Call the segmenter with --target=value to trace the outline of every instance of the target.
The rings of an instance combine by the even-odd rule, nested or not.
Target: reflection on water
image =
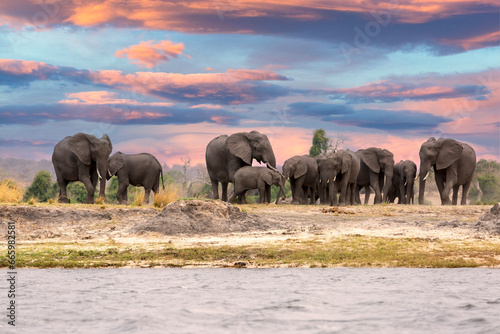
[[[17,325],[15,329],[8,326],[5,315],[0,323],[0,333],[198,333],[202,332],[233,333],[273,333],[290,332],[319,333],[359,333],[363,332],[404,333],[500,333],[500,271],[492,269],[358,269],[346,268],[324,269],[173,269],[156,269],[18,270]],[[7,303],[6,293],[2,293],[0,308]]]

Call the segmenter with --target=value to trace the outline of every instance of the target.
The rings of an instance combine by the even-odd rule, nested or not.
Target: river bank
[[[179,201],[162,210],[150,206],[136,207],[112,205],[37,204],[32,206],[16,205],[0,205],[0,233],[2,242],[0,252],[6,254],[6,234],[8,221],[16,221],[16,267],[50,268],[132,267],[291,267],[500,267],[500,236],[478,220],[490,210],[490,206],[403,206],[394,204],[337,208],[325,206],[267,205],[257,204],[234,206],[216,201]],[[1,267],[7,267],[6,258],[2,258]]]

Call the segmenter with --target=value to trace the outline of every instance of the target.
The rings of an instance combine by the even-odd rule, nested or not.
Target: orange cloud
[[[172,2],[151,0],[129,1],[101,0],[102,1],[66,0],[61,5],[56,1],[19,0],[14,3],[9,1],[0,1],[0,20],[11,25],[32,25],[37,23],[32,19],[33,13],[45,13],[47,24],[69,23],[84,27],[111,24],[118,26],[137,27],[150,29],[194,32],[218,30],[214,28],[202,28],[206,22],[203,16],[218,17],[222,20],[226,17],[236,18],[267,17],[281,17],[304,21],[323,19],[323,11],[334,11],[363,13],[378,13],[382,11],[391,13],[393,21],[412,23],[422,23],[437,18],[443,18],[480,11],[482,7],[497,7],[497,0],[445,0],[438,2],[432,0],[410,1],[398,1],[358,0],[349,1],[339,0],[261,0],[219,1],[207,0],[180,2]],[[192,20],[195,16],[199,18],[198,22]],[[45,3],[45,8],[39,5]]]
[[[175,44],[170,41],[164,40],[154,44],[154,41],[144,41],[139,43],[139,45],[134,45],[116,52],[114,56],[121,58],[127,57],[128,59],[132,60],[132,63],[142,67],[152,68],[160,63],[168,61],[172,58],[177,58],[177,56],[182,54],[184,49],[184,44],[182,43]]]

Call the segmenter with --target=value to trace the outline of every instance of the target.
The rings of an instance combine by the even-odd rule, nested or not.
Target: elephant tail
[[[164,182],[163,177],[163,171],[161,167],[160,172],[162,187],[162,189],[165,190]]]

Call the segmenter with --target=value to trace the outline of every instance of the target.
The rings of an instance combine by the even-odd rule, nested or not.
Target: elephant
[[[229,136],[222,135],[215,138],[206,146],[206,165],[211,182],[214,199],[219,199],[219,194],[218,183],[222,183],[222,194],[221,199],[227,202],[227,188],[229,182],[234,183],[234,176],[237,170],[244,166],[252,166],[252,159],[268,164],[276,169],[276,159],[270,142],[267,136],[256,131],[242,132],[233,134]],[[244,193],[242,195],[243,200],[244,202]]]
[[[466,205],[466,201],[468,192],[476,166],[476,154],[473,148],[465,143],[448,138],[442,138],[436,139],[433,136],[421,145],[419,154],[420,158],[419,187],[419,204],[424,204],[425,182],[431,167],[434,168],[436,185],[440,194],[442,205],[457,205],[459,187],[462,186],[462,194],[461,205]],[[449,195],[453,188],[453,200],[450,202]]]
[[[338,190],[340,190],[339,205],[344,206],[347,204],[356,204],[355,195],[357,180],[360,168],[360,159],[355,153],[349,150],[340,150],[334,153],[331,153],[321,158],[317,159],[318,167],[318,179],[320,179],[320,184],[323,189],[318,191],[321,193],[328,193],[328,201],[331,206],[337,205],[337,196]],[[327,184],[328,186],[328,190],[326,190]]]
[[[291,189],[292,193],[292,204],[307,204],[308,196],[309,195],[311,199],[311,204],[314,204],[316,200],[316,186],[318,171],[317,161],[307,155],[299,156],[297,155],[285,161],[283,167],[283,172],[286,179],[290,178]]]
[[[127,189],[130,184],[136,186],[143,186],[145,190],[144,202],[148,203],[151,190],[155,195],[159,189],[160,178],[162,181],[162,186],[164,190],[163,179],[163,174],[161,165],[157,159],[152,155],[147,153],[133,154],[125,154],[121,152],[117,152],[110,157],[108,161],[109,171],[107,178],[109,179],[114,175],[117,175],[119,184],[117,192],[117,199],[119,203],[127,203]]]
[[[253,189],[259,189],[259,203],[270,203],[271,199],[271,185],[279,186],[280,188],[275,204],[277,204],[281,195],[283,195],[283,200],[285,196],[284,185],[285,179],[283,174],[277,170],[273,170],[267,167],[244,166],[236,171],[234,178],[234,192],[229,201],[231,204],[237,196],[241,196],[245,191]]]
[[[104,134],[100,139],[90,134],[78,133],[74,135],[66,137],[56,144],[53,151],[52,160],[60,190],[58,201],[62,203],[69,203],[66,188],[69,182],[80,181],[85,185],[87,192],[86,203],[90,204],[94,203],[94,192],[99,178],[100,180],[100,188],[99,197],[105,198],[106,179],[101,176],[106,176],[108,172],[108,159],[112,151],[112,144],[108,135]]]
[[[402,160],[394,165],[393,173],[393,177],[391,187],[389,191],[388,197],[389,203],[394,203],[396,196],[398,199],[398,204],[414,204],[414,181],[416,176],[417,168],[416,164],[410,160],[404,161]]]
[[[356,153],[360,159],[360,169],[357,180],[356,197],[356,202],[360,204],[359,192],[361,187],[365,187],[365,204],[368,204],[370,193],[370,186],[372,187],[375,193],[375,197],[374,204],[379,204],[383,202],[387,202],[389,187],[390,189],[393,176],[394,156],[389,150],[373,147],[365,149],[359,149]]]

